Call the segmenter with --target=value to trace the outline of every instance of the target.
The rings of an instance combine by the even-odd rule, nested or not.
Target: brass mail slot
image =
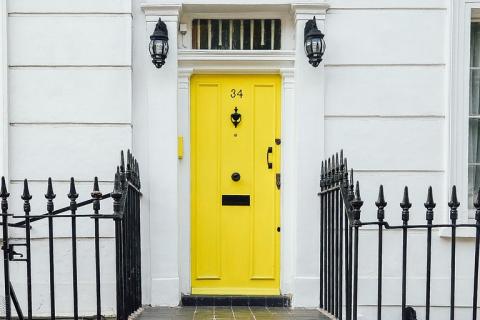
[[[222,195],[222,205],[225,206],[250,206],[250,195]]]

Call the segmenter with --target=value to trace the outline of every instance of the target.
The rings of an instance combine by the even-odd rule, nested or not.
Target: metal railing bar
[[[71,210],[70,205],[59,209],[55,210],[50,213],[48,213],[40,215],[35,215],[31,216],[30,222],[32,222],[40,220],[46,218],[50,215],[54,215],[54,216],[67,211]],[[94,199],[90,199],[77,203],[77,208],[79,208],[93,203]],[[111,197],[111,193],[108,193],[104,195],[103,194],[101,200],[103,200]],[[25,224],[25,221],[20,221],[22,222],[15,223],[14,226],[20,226]],[[23,216],[14,216],[20,218],[25,217]]]

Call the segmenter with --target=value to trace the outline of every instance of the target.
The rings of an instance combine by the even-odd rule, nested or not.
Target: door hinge
[[[278,190],[280,190],[281,184],[281,175],[280,173],[276,173],[276,185]]]

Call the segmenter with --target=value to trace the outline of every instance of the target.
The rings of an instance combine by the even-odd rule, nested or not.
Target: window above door
[[[281,50],[281,19],[192,19],[192,49],[215,50]]]

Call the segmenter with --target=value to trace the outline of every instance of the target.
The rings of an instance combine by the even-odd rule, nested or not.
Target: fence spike
[[[8,193],[6,185],[5,178],[6,177],[2,176],[1,181],[0,197],[4,199],[8,198],[10,194]]]
[[[340,180],[340,174],[339,176],[340,171],[339,156],[338,151],[335,155],[335,174],[334,172],[335,180],[335,184],[337,184]]]
[[[360,216],[361,210],[360,210],[363,204],[363,202],[361,199],[360,192],[360,188],[359,181],[357,181],[353,201],[352,199],[351,204],[353,208],[353,218],[355,222],[360,222]]]
[[[340,152],[340,165],[343,165],[344,164],[344,160],[343,149],[341,149]]]
[[[31,200],[32,198],[32,197],[29,191],[29,188],[27,179],[24,179],[24,185],[23,192],[21,198],[23,200]]]
[[[408,190],[408,186],[405,186],[404,188],[404,192],[402,202],[400,203],[400,207],[403,209],[407,209],[411,208],[412,204],[410,203]]]
[[[356,181],[355,196],[355,201],[361,200],[360,191],[359,181]]]
[[[428,189],[427,199],[424,205],[427,210],[426,215],[426,220],[428,221],[432,221],[434,217],[433,210],[436,206],[436,204],[433,199],[433,193],[432,188],[430,185]]]
[[[344,160],[344,170],[343,175],[342,179],[343,177],[343,182],[344,186],[348,186],[348,165],[346,157]]]
[[[404,192],[402,202],[401,201],[400,206],[402,209],[402,219],[405,223],[406,222],[409,220],[409,209],[411,208],[412,204],[410,203],[408,191],[408,186],[405,186],[404,188]]]
[[[456,185],[455,187],[455,184],[452,188],[451,197],[450,202],[449,200],[448,206],[451,208],[458,208],[460,204],[457,199]]]
[[[73,200],[77,199],[79,195],[78,194],[76,191],[75,182],[73,177],[71,177],[70,182],[70,189],[68,195],[67,195],[69,199],[73,201]]]
[[[117,171],[125,172],[125,161],[124,152],[125,151],[121,150],[120,163],[120,170],[117,169]]]
[[[321,167],[320,182],[320,188],[323,189],[324,183],[324,163],[325,162],[321,161]]]
[[[113,197],[113,194],[120,194],[121,196],[121,186],[120,173],[118,171],[118,166],[117,168],[117,172],[115,173],[114,186],[112,197]]]
[[[458,218],[458,213],[457,209],[460,205],[459,201],[458,203],[456,187],[455,184],[452,188],[451,196],[451,200],[449,201],[448,205],[450,208],[450,219],[453,220],[457,220]]]
[[[136,167],[137,171],[137,178],[138,188],[142,187],[141,186],[140,174],[140,170],[138,162],[136,164],[137,169]]]
[[[127,160],[126,171],[131,171],[132,163],[132,156],[129,150],[127,150]]]
[[[476,198],[476,199],[473,204],[476,209],[475,218],[478,221],[476,222],[480,221],[480,187]]]
[[[100,190],[99,191],[99,186],[98,177],[94,177],[94,184],[93,191],[95,192],[99,192]]]
[[[331,176],[331,161],[329,157],[326,164],[326,187],[328,188],[330,186]]]
[[[57,195],[53,192],[53,188],[52,181],[51,177],[48,178],[47,193],[45,194],[45,198],[49,200],[53,200],[56,196]]]
[[[381,221],[385,218],[384,209],[387,205],[387,201],[386,203],[384,195],[384,190],[383,185],[380,185],[379,188],[378,199],[375,203],[378,209],[377,212],[377,219]]]

